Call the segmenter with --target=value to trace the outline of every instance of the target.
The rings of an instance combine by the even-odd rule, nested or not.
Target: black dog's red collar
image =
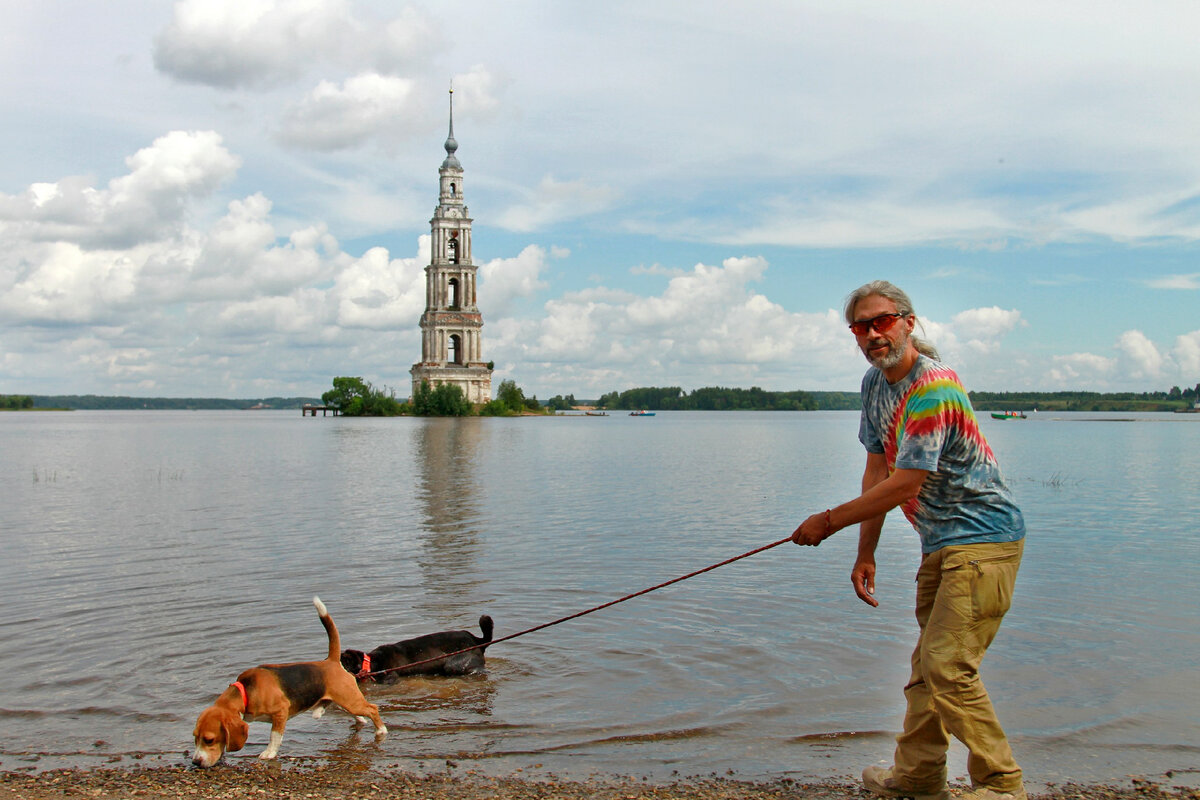
[[[359,671],[356,676],[358,678],[363,678],[368,676],[371,670],[371,658],[369,654],[364,654],[362,658],[362,664]]]

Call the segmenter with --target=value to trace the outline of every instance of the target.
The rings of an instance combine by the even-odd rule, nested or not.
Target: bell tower
[[[491,369],[482,359],[482,317],[477,304],[476,286],[477,270],[472,258],[472,221],[464,201],[463,169],[455,154],[458,147],[453,131],[453,89],[451,89],[449,134],[444,146],[447,154],[439,170],[439,201],[431,221],[431,262],[426,268],[426,308],[421,318],[422,344],[421,360],[411,368],[413,396],[425,380],[432,387],[447,383],[460,386],[467,401],[476,405],[491,401]]]

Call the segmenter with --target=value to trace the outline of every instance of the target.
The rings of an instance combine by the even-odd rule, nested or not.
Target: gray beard
[[[882,371],[890,369],[899,365],[903,359],[909,343],[909,335],[905,335],[901,340],[891,344],[889,350],[885,355],[874,358],[867,356],[867,360],[874,366]]]

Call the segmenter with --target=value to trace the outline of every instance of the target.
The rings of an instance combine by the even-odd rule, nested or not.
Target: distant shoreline
[[[813,391],[775,392],[759,390],[704,388],[688,393],[677,387],[657,388],[652,387],[605,395],[605,404],[591,400],[577,400],[570,410],[624,412],[636,409],[663,411],[738,411],[860,410],[858,392]],[[1127,393],[1065,392],[969,392],[972,404],[977,413],[1009,411],[1038,412],[1162,412],[1197,413],[1193,390],[1189,389],[1181,395],[1164,392]],[[10,408],[2,410],[297,410],[307,405],[320,406],[324,402],[316,397],[188,398],[89,395],[26,395],[32,402],[32,408]]]
[[[248,411],[299,411],[304,405],[286,406],[227,405],[163,406],[144,403],[139,405],[121,405],[39,406],[24,409],[0,408],[0,412],[28,412],[119,411],[216,411],[225,410]],[[1200,409],[1187,408],[1131,407],[1121,404],[1106,405],[1100,404],[1094,407],[1080,408],[1048,407],[1028,410],[1029,418],[1045,417],[1051,414],[1127,413],[1173,413],[1183,415],[1200,414]],[[535,412],[525,412],[517,416],[542,417],[567,416],[609,416],[626,414],[632,409],[618,408],[601,409],[590,407],[574,407],[553,413]],[[735,409],[666,409],[670,413],[683,413],[713,411],[724,413],[736,413],[742,411],[754,411],[776,413],[810,413],[814,411],[858,411],[854,408],[812,409],[786,409],[739,408]],[[1010,407],[976,405],[974,409],[979,416],[994,412],[1015,410]]]
[[[305,405],[322,405],[320,398],[306,397],[266,397],[241,399],[221,398],[182,398],[82,395],[28,395],[33,400],[33,408],[16,410],[247,410],[298,410]]]

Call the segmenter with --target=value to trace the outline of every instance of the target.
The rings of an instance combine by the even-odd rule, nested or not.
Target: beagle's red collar
[[[231,686],[237,688],[239,692],[243,705],[243,714],[248,713],[248,699],[246,690],[243,684],[239,681],[235,681]]]

